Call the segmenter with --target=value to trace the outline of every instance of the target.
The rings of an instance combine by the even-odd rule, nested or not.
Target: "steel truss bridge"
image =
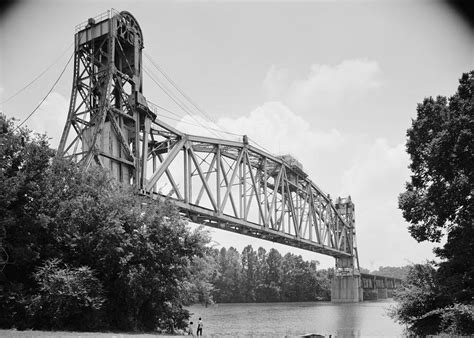
[[[240,142],[185,134],[158,119],[156,112],[149,107],[143,93],[142,54],[144,37],[136,19],[128,12],[117,12],[112,10],[77,26],[75,35],[74,76],[68,116],[58,150],[58,156],[69,158],[85,166],[98,165],[107,169],[120,182],[133,185],[138,192],[153,199],[169,199],[193,222],[276,242],[335,257],[337,270],[344,274],[357,275],[359,270],[355,231],[354,206],[350,198],[338,199],[334,202],[308,176],[298,162],[289,156],[274,156],[250,144],[245,135]]]

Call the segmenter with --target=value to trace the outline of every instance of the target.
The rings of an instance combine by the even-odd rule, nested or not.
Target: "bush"
[[[470,335],[474,334],[474,305],[469,305],[456,303],[456,304],[438,310],[432,311],[439,313],[441,321],[440,325],[440,329],[443,334],[456,335]]]
[[[93,271],[88,267],[71,268],[57,259],[47,260],[44,265],[38,268],[34,276],[39,286],[39,292],[31,298],[31,301],[27,309],[31,317],[32,324],[35,328],[52,329],[89,330],[97,327],[100,316],[100,311],[104,302],[102,286],[99,280],[93,276]]]
[[[407,278],[402,285],[395,293],[394,297],[398,304],[390,310],[390,316],[399,322],[408,326],[409,332],[417,335],[438,334],[461,335],[467,335],[474,334],[474,305],[470,304],[462,304],[458,303],[450,304],[450,300],[445,296],[439,287],[436,277],[437,271],[432,264],[428,263],[423,265],[419,264],[413,265],[408,272]]]
[[[435,277],[436,271],[432,264],[429,263],[425,264],[416,264],[410,267],[406,280],[402,284],[400,288],[394,293],[394,299],[399,303],[390,310],[390,316],[399,322],[408,326],[409,330],[416,334],[434,334],[438,331],[439,325],[439,318],[435,316],[424,317],[424,315],[438,307],[440,303],[439,294],[439,290],[435,282]]]

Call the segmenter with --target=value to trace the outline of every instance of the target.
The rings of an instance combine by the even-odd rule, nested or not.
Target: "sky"
[[[202,125],[240,135],[247,134],[257,144],[275,154],[290,154],[300,161],[313,182],[332,196],[350,196],[355,204],[357,239],[360,265],[373,271],[380,266],[399,266],[433,259],[433,243],[418,243],[408,234],[408,225],[397,206],[397,199],[409,177],[409,158],[405,151],[406,133],[416,115],[416,106],[425,96],[454,95],[461,73],[474,69],[474,27],[444,2],[423,0],[343,1],[307,1],[301,2],[273,1],[91,1],[23,0],[4,7],[0,15],[0,111],[23,122],[45,96],[59,76],[72,52],[75,26],[111,8],[130,11],[135,17],[143,30],[146,58],[155,61],[206,114],[187,115],[174,105],[149,77],[144,79],[144,94],[148,99],[177,113],[173,121],[165,116],[158,117],[184,131],[193,134],[235,139],[233,135],[207,130]],[[50,135],[52,147],[57,147],[66,118],[72,84],[72,65],[68,64],[63,76],[41,106],[26,123],[30,129]],[[334,266],[334,258],[248,237],[211,229],[215,246],[233,246],[240,250],[249,244],[303,255],[304,259],[318,260],[322,267]],[[39,78],[16,96],[10,97],[41,74]]]

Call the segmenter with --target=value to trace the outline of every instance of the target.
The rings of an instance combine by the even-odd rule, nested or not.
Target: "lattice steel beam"
[[[299,165],[287,157],[276,157],[249,144],[246,138],[238,142],[184,134],[156,118],[156,114],[149,108],[142,92],[142,60],[143,36],[137,21],[130,13],[109,11],[106,15],[78,27],[75,37],[74,79],[68,116],[58,151],[58,156],[68,157],[87,166],[94,164],[106,167],[117,180],[134,186],[138,192],[153,199],[168,198],[188,217],[195,222],[277,242],[336,257],[336,267],[341,271],[358,269],[357,251],[355,239],[354,209],[351,201],[338,199],[335,203],[313,183]]]

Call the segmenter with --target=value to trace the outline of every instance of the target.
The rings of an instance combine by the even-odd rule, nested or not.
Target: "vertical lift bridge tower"
[[[156,184],[160,177],[166,175],[171,183],[175,196],[175,203],[182,212],[196,222],[282,243],[325,254],[331,255],[336,258],[336,273],[332,285],[332,301],[356,302],[362,299],[355,233],[354,206],[350,199],[338,199],[336,204],[293,166],[281,159],[252,147],[245,138],[242,143],[187,135],[159,120],[149,108],[143,92],[142,54],[144,40],[141,29],[136,19],[127,11],[119,12],[111,10],[76,27],[73,84],[68,115],[58,150],[58,156],[69,158],[85,166],[98,165],[109,170],[112,176],[120,182],[131,185],[140,193],[156,198]],[[184,192],[180,194],[180,184],[176,184],[169,166],[180,152],[184,157]],[[197,151],[214,153],[215,163],[206,174],[200,167],[195,155]],[[259,207],[261,225],[247,222],[248,209],[252,202]],[[237,162],[231,175],[221,171],[222,155]],[[194,202],[192,189],[193,175],[199,175],[202,182],[198,198]],[[198,205],[204,192],[209,196],[209,200],[213,207],[211,211]],[[303,238],[303,224],[320,229],[308,238]],[[230,217],[225,214],[224,205],[230,200],[236,216]],[[236,185],[240,190],[240,210],[232,195]],[[217,176],[217,189],[208,182],[211,174]],[[285,233],[285,220],[294,227]],[[193,162],[196,168],[190,170]]]

